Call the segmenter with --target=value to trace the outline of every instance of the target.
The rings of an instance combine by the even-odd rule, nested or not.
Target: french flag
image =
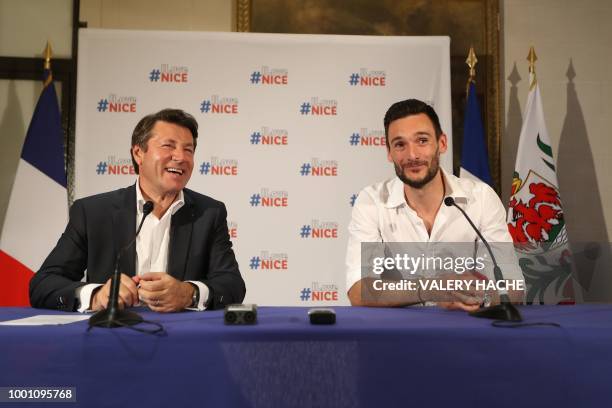
[[[45,68],[43,89],[37,104],[23,146],[0,238],[0,306],[29,306],[28,286],[31,278],[54,246],[66,225],[68,216],[67,182],[64,159],[63,134],[57,97],[53,83],[51,71]]]
[[[460,172],[460,178],[467,178],[476,179],[486,183],[493,187],[494,186],[489,167],[489,163],[485,135],[481,117],[480,105],[478,99],[474,82],[470,82],[468,90],[467,100],[464,121],[464,130]]]

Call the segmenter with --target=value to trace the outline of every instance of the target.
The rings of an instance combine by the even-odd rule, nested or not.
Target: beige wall
[[[71,58],[72,0],[0,0],[0,55],[14,57],[41,57],[47,40],[51,42],[54,56],[60,58]],[[0,139],[2,148],[0,150],[0,229],[3,224],[8,201],[27,128],[39,95],[42,89],[42,77],[41,81],[11,80],[0,80]]]
[[[564,207],[569,239],[573,242],[609,242],[612,235],[612,184],[609,177],[612,170],[612,139],[609,134],[612,127],[612,27],[612,3],[608,0],[505,0],[503,4],[505,105],[506,131],[504,135],[502,160],[503,196],[508,198],[520,127],[528,90],[528,64],[526,59],[530,45],[534,46],[538,57],[536,72],[542,95],[545,118],[557,164],[561,197]],[[581,254],[580,267],[588,276],[582,276],[593,300],[609,299],[612,288],[609,267],[609,250],[599,253],[588,251],[586,258]],[[606,266],[601,263],[602,259],[608,260]]]
[[[81,21],[87,21],[89,28],[128,29],[136,29],[145,30],[150,29],[163,30],[200,31],[231,31],[235,26],[234,0],[115,0],[81,0]]]
[[[0,55],[18,57],[33,57],[42,55],[47,39],[52,43],[55,57],[69,58],[71,54],[72,0],[0,0]]]

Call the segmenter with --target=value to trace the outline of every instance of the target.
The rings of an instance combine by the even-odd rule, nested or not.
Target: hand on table
[[[137,278],[139,281],[139,289],[138,293],[141,301],[145,303],[151,310],[158,312],[173,312],[180,311],[188,307],[192,302],[193,291],[195,290],[192,284],[180,281],[168,274],[163,272],[148,272]]]
[[[439,307],[450,310],[463,310],[469,312],[477,310],[483,302],[484,298],[485,292],[476,288],[475,282],[482,279],[480,274],[475,275],[470,272],[467,272],[460,275],[455,274],[451,277],[446,276],[447,279],[461,280],[465,282],[470,282],[469,288],[462,290],[455,290],[447,292],[444,300],[436,302]]]
[[[136,305],[139,301],[137,284],[138,282],[137,277],[131,278],[124,274],[120,274],[120,282],[118,302],[119,309],[130,307]],[[96,289],[93,293],[90,309],[94,311],[99,311],[108,307],[112,278],[110,278],[104,285]]]

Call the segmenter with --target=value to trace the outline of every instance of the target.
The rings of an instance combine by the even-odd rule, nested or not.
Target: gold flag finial
[[[535,63],[537,60],[537,56],[536,54],[533,46],[531,46],[529,52],[527,59],[529,63],[529,72],[535,74]]]
[[[529,52],[527,59],[529,63],[530,81],[531,81],[529,89],[529,91],[533,90],[537,83],[537,81],[535,69],[535,63],[537,60],[537,56],[536,54],[533,46],[531,46]]]
[[[476,71],[475,72],[475,67],[478,62],[473,46],[471,46],[466,60],[466,63],[470,69],[469,74],[470,80],[474,80]]]
[[[52,52],[51,46],[49,41],[47,41],[45,49],[43,52],[44,58],[44,69],[50,70],[51,66],[51,62]]]
[[[471,46],[469,50],[466,62],[469,68],[469,77],[466,86],[466,95],[469,91],[469,87],[471,83],[475,82],[475,78],[476,72],[475,67],[478,61],[473,46]]]

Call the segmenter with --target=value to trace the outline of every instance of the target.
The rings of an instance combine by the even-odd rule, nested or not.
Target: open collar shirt
[[[346,291],[362,278],[361,259],[361,242],[426,242],[473,243],[478,241],[477,234],[457,208],[441,204],[429,234],[423,221],[406,201],[403,182],[398,177],[368,186],[361,191],[356,199],[348,229],[349,233],[346,261]],[[445,186],[445,197],[452,197],[459,206],[464,209],[486,240],[492,243],[509,243],[504,247],[511,248],[512,239],[507,229],[505,209],[495,191],[487,184],[474,180],[455,177],[441,169]],[[510,266],[504,268],[504,278],[509,279],[524,279],[517,262],[511,262]],[[513,253],[511,257],[515,260]]]

